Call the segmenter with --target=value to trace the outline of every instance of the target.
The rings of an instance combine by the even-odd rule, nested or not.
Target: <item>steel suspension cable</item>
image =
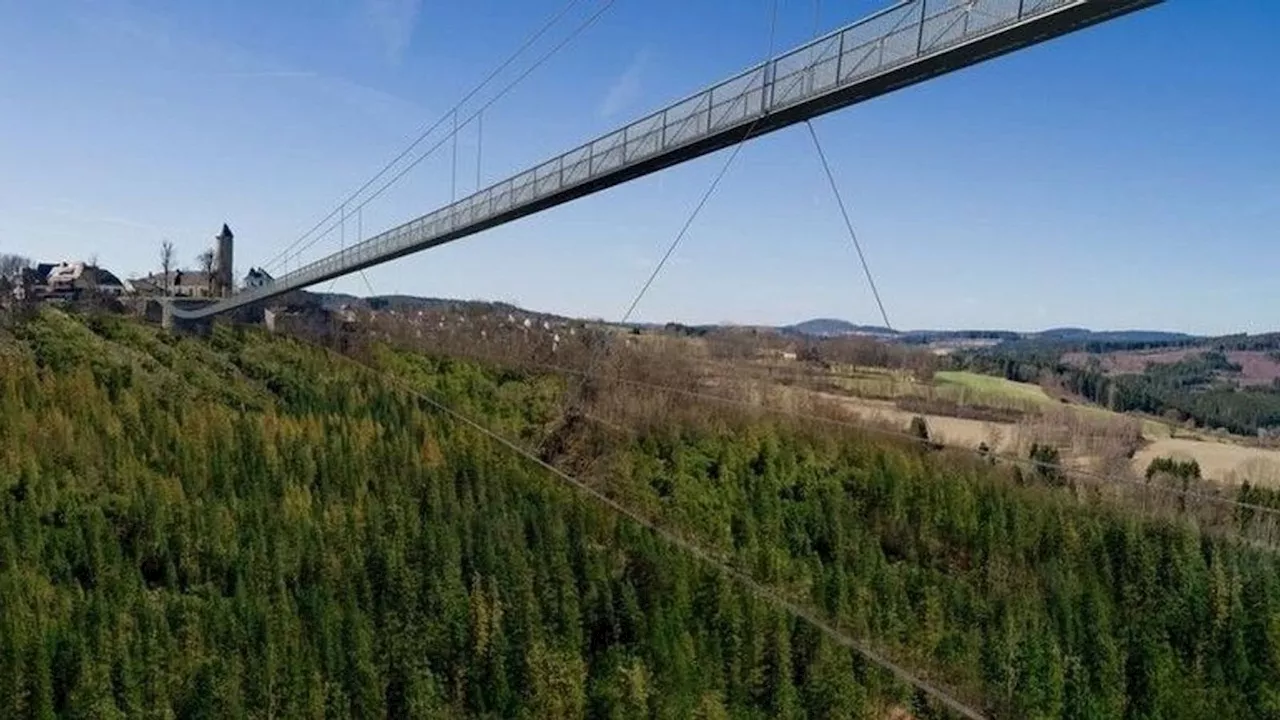
[[[480,106],[477,110],[460,122],[460,127],[466,125],[508,94],[526,78],[594,24],[609,9],[615,4],[616,0],[605,0],[602,6],[593,14],[575,28],[573,32],[541,56],[537,61],[504,87],[499,93]],[[371,195],[356,205],[356,209],[362,209],[377,198],[436,151],[451,139],[451,135],[446,135],[421,154],[382,185]],[[293,256],[300,254],[315,244],[336,226],[336,224],[294,252]]]
[[[757,580],[748,573],[735,567],[680,533],[647,517],[584,481],[551,464],[519,444],[399,377],[389,374],[358,360],[317,345],[313,345],[380,377],[429,405],[458,423],[470,428],[549,473],[575,490],[649,531],[669,544],[734,580],[758,598],[810,624],[836,643],[856,652],[869,662],[885,670],[960,715],[971,720],[987,720],[980,711],[966,704],[941,687],[838,629],[811,609],[785,597],[772,587]]]
[[[456,114],[463,105],[469,101],[506,69],[527,50],[541,38],[582,0],[570,0],[528,37],[508,56],[475,86],[432,124],[416,136],[405,148],[355,191],[350,194],[331,212],[262,267],[271,267],[279,264],[285,256],[290,255],[292,248],[304,241],[328,222],[343,207],[351,203],[408,155],[451,116]]]
[[[401,378],[379,370],[357,359],[313,343],[309,344],[377,375],[430,405],[459,423],[471,428],[551,474],[574,489],[651,532],[665,541],[740,583],[748,592],[812,625],[835,642],[851,650],[964,717],[973,720],[987,720],[979,711],[965,704],[942,688],[892,660],[868,645],[846,634],[808,608],[783,596],[779,592],[710,552],[697,543],[649,518],[543,459],[514,441],[482,424]],[[376,293],[363,269],[361,275],[372,298]],[[774,0],[775,20],[778,0]]]
[[[472,359],[499,364],[515,363],[528,368],[572,376],[601,380],[612,379],[621,384],[643,389],[679,395],[692,399],[705,400],[799,420],[824,424],[925,445],[939,444],[948,449],[973,455],[982,460],[996,461],[1033,470],[1056,471],[1064,475],[1103,484],[1112,483],[1132,486],[1140,490],[1254,512],[1280,520],[1280,509],[1219,496],[1199,491],[1151,484],[1117,475],[1106,475],[1041,460],[954,444],[948,444],[871,423],[846,420],[781,408],[762,403],[644,381],[621,378],[609,378],[602,374],[580,369],[533,361],[515,361],[494,355],[475,353]]]
[[[750,137],[760,119],[756,117],[744,133],[742,139],[735,144],[731,152],[684,222],[680,229],[631,301],[619,322],[624,325],[629,321],[642,300],[686,236],[689,230],[711,197]],[[767,90],[767,62],[772,59],[776,40],[779,4],[779,0],[773,0],[771,7],[767,49],[765,56],[766,69],[762,71],[761,86],[762,97]],[[593,351],[588,361],[588,370],[593,370],[605,345],[603,340]]]
[[[629,305],[620,322],[624,324],[628,322],[641,301],[687,234],[690,228],[725,176],[759,122],[758,116],[750,125],[740,141],[736,143],[731,153],[723,164],[667,249]],[[765,59],[766,63],[772,59],[775,45],[778,18],[779,0],[773,0],[770,20],[768,44]],[[767,75],[762,75],[761,89],[762,95],[766,90]]]

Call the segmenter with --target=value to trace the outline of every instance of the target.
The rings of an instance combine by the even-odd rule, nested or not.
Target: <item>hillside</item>
[[[562,320],[567,319],[550,314],[526,310],[508,303],[488,301],[422,297],[406,295],[381,295],[365,297],[336,293],[322,293],[304,292],[303,294],[321,306],[329,309],[348,308],[386,310],[407,313],[417,311],[443,311],[452,310],[495,313],[511,313],[516,312],[526,316]]]
[[[938,709],[811,626],[648,530],[569,490],[561,481],[438,411],[409,386],[477,419],[770,588],[999,717],[1265,717],[1280,712],[1280,563],[1274,555],[1197,529],[1177,514],[1151,519],[1101,496],[1082,503],[1052,473],[1028,474],[900,441],[608,390],[608,424],[563,414],[568,386],[558,378],[368,345],[359,354],[375,371],[302,343],[247,329],[217,327],[208,339],[178,338],[116,316],[77,317],[49,310],[0,330],[0,702],[11,716],[666,718],[942,716]]]
[[[880,326],[873,326],[857,325],[843,320],[827,318],[810,319],[794,325],[779,328],[784,332],[796,334],[823,337],[833,337],[847,335],[860,335],[891,336],[896,334],[893,330]]]
[[[596,349],[624,334],[632,365],[651,368],[647,380],[686,388],[713,388],[752,402],[771,395],[775,404],[799,401],[835,405],[847,419],[907,430],[918,414],[950,446],[976,449],[982,446],[1025,458],[1032,445],[1052,444],[1062,452],[1062,461],[1079,469],[1142,478],[1153,455],[1189,455],[1200,463],[1205,478],[1232,486],[1248,483],[1275,486],[1280,478],[1280,451],[1243,446],[1255,442],[1259,431],[1268,435],[1267,416],[1256,413],[1280,395],[1257,396],[1254,390],[1270,391],[1269,352],[1229,350],[1228,359],[1241,358],[1242,373],[1216,371],[1216,378],[1240,385],[1240,397],[1219,392],[1201,397],[1165,398],[1178,403],[1171,409],[1158,397],[1143,404],[1133,402],[1151,393],[1104,393],[1098,391],[1111,386],[1071,374],[1075,357],[1085,366],[1099,359],[1138,363],[1142,358],[1179,358],[1189,354],[1188,349],[1114,350],[1095,354],[1062,350],[1082,346],[1055,342],[1001,341],[999,332],[957,331],[945,336],[905,333],[886,340],[863,335],[803,336],[762,327],[632,324],[629,328],[565,319],[492,303],[420,300],[419,304],[387,305],[376,311],[342,312],[361,331],[434,352],[581,371],[597,361]],[[1178,425],[1186,419],[1248,433],[1256,438],[1226,437]],[[1222,412],[1233,405],[1249,414],[1233,418]],[[1262,336],[1235,339],[1234,342],[1260,343]],[[1118,337],[1125,342],[1138,338],[1124,331]]]
[[[1084,328],[1056,328],[1025,334],[1028,339],[1047,342],[1111,344],[1124,345],[1140,344],[1167,345],[1192,341],[1200,339],[1186,333],[1148,330],[1131,330],[1097,331]]]
[[[1085,369],[1094,364],[1106,375],[1142,374],[1155,365],[1157,373],[1160,366],[1177,366],[1217,350],[1212,344],[1174,349],[1165,349],[1141,351],[1126,351],[1103,353],[1067,353],[1062,356],[1062,363]],[[1275,351],[1249,350],[1232,350],[1222,353],[1225,361],[1212,370],[1214,380],[1223,380],[1244,387],[1265,387],[1275,385],[1280,381],[1280,354]]]
[[[1014,343],[954,357],[956,367],[1015,380],[1052,385],[1072,395],[1118,412],[1139,412],[1204,429],[1218,429],[1245,437],[1280,433],[1280,367],[1275,350],[1263,350],[1271,340],[1257,342],[1245,339],[1232,344],[1218,339],[1211,344],[1198,342],[1180,350],[1121,350],[1085,352],[1061,346]],[[1255,348],[1241,351],[1240,346]]]

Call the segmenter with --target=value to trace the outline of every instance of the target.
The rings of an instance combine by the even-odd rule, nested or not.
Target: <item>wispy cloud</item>
[[[366,21],[378,37],[388,62],[398,64],[412,43],[413,35],[422,6],[422,0],[363,0],[363,9]]]
[[[55,199],[52,205],[38,205],[30,207],[31,212],[50,218],[56,218],[71,224],[82,226],[116,226],[161,235],[174,235],[174,230],[143,221],[111,214],[97,212],[79,205],[68,199]]]
[[[77,6],[68,14],[71,20],[91,35],[112,40],[116,45],[147,54],[157,66],[186,68],[206,66],[238,70],[282,69],[272,64],[263,69],[248,52],[233,43],[218,42],[212,33],[185,33],[167,14],[126,3],[91,3]]]
[[[259,79],[305,79],[318,77],[317,73],[309,71],[287,70],[268,70],[263,71],[219,72],[213,74],[217,77],[234,78]]]
[[[79,5],[69,16],[86,31],[144,47],[155,60],[155,65],[171,72],[184,72],[194,77],[252,81],[298,82],[295,92],[333,98],[379,121],[385,120],[398,126],[407,118],[419,118],[426,112],[420,105],[397,95],[341,77],[298,68],[281,58],[248,49],[232,39],[209,33],[185,32],[164,14],[130,5]],[[406,6],[410,15],[416,16],[421,0],[363,0],[363,9],[370,18],[383,18],[379,38],[391,38],[389,19],[404,17],[405,9],[397,10],[392,6]],[[414,21],[401,19],[403,40],[386,46],[389,51],[404,52]]]
[[[130,14],[122,14],[123,10],[99,6],[92,6],[92,10],[70,13],[71,20],[87,30],[104,35],[113,35],[160,50],[170,50],[172,46],[172,38],[167,29],[156,23],[153,18],[131,8],[129,10]]]
[[[635,54],[628,66],[612,83],[602,99],[599,110],[599,114],[602,118],[610,119],[639,99],[642,93],[643,79],[649,60],[649,52],[644,49]]]

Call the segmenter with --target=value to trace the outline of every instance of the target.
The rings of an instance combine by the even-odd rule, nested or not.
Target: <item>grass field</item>
[[[935,382],[941,393],[958,393],[965,398],[957,401],[963,404],[1008,407],[1030,411],[1061,405],[1045,392],[1040,386],[1016,382],[996,377],[961,371],[942,371],[935,374]],[[1170,430],[1166,424],[1155,420],[1142,419],[1143,435],[1151,439],[1169,438]],[[1072,411],[1099,418],[1117,416],[1114,411],[1093,405],[1072,403],[1069,407]]]
[[[961,371],[940,371],[935,374],[935,383],[937,391],[943,396],[964,404],[985,405],[998,407],[1005,406],[1014,406],[1019,409],[1033,409],[1041,406],[1054,404],[1054,400],[1040,386],[1006,380],[1002,378]]]
[[[1136,472],[1142,473],[1150,461],[1157,457],[1187,457],[1197,459],[1206,477],[1220,481],[1248,481],[1271,486],[1280,486],[1280,451],[1246,447],[1232,442],[1201,438],[1171,438],[1169,425],[1151,419],[1142,419],[1142,432],[1149,442],[1132,460]],[[940,393],[960,393],[961,403],[994,406],[1022,405],[1052,407],[1059,404],[1040,387],[966,372],[937,372],[935,382]],[[1071,411],[1094,417],[1115,416],[1113,412],[1101,407],[1072,404]]]
[[[1056,403],[1038,386],[962,371],[937,372],[932,383],[918,382],[908,373],[876,368],[841,368],[831,379],[831,383],[859,397],[886,399],[911,397],[952,402],[959,405],[1005,409],[1023,412],[1033,412]]]
[[[1189,458],[1196,460],[1206,478],[1222,482],[1248,482],[1269,487],[1280,487],[1280,451],[1268,449],[1247,447],[1235,443],[1185,438],[1165,438],[1151,443],[1136,454],[1132,462],[1134,472],[1143,473],[1150,462],[1158,457]]]

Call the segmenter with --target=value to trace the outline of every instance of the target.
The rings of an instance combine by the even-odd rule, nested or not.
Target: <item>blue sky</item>
[[[816,122],[895,327],[1160,328],[1210,333],[1279,329],[1280,163],[1279,2],[1171,0],[1163,5],[832,114]],[[151,270],[165,236],[189,265],[225,220],[236,230],[239,273],[274,256],[439,116],[566,0],[300,0],[175,3],[158,0],[0,1],[0,250],[51,260],[96,257],[123,275]],[[750,142],[637,312],[638,319],[782,324],[825,315],[873,324],[880,319],[803,126]],[[618,0],[600,21],[485,114],[480,171],[486,185],[758,62],[766,51],[771,0]],[[584,316],[618,318],[724,160],[723,152],[462,241],[368,271],[376,292],[508,300],[527,307]],[[366,235],[426,212],[450,199],[450,153],[442,152],[421,164],[361,217]],[[814,34],[815,0],[780,0],[776,45],[782,50]],[[888,3],[826,0],[816,6],[823,31],[849,22]],[[475,189],[477,131],[469,126],[460,139],[459,189]],[[563,36],[601,0],[584,0],[539,48]],[[337,232],[307,253],[307,260],[341,246]],[[337,280],[333,289],[366,294],[359,277]]]

